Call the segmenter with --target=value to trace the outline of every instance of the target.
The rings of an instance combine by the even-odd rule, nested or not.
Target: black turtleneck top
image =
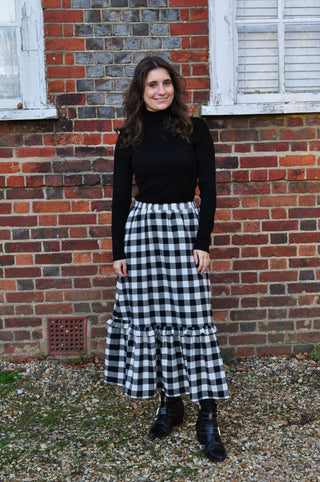
[[[195,190],[198,184],[200,195],[200,218],[198,234],[193,248],[209,252],[210,237],[213,227],[216,203],[214,147],[208,128],[203,119],[199,118],[191,118],[194,129],[189,143],[170,134],[166,127],[167,110],[155,112],[145,111],[143,141],[135,148],[121,148],[118,141],[115,149],[112,212],[112,226],[113,256],[114,260],[124,259],[124,228],[130,208],[133,176],[140,192],[134,197],[138,201],[150,203],[172,203],[193,201],[195,194]]]

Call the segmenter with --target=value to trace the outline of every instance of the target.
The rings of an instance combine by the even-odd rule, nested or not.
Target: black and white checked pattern
[[[154,396],[158,390],[163,390],[169,397],[189,394],[192,401],[198,401],[205,398],[227,398],[229,395],[221,356],[215,333],[216,329],[212,321],[211,292],[208,274],[202,275],[197,273],[193,257],[193,245],[197,234],[199,219],[198,209],[194,202],[162,204],[141,203],[136,201],[129,214],[125,231],[125,249],[129,276],[125,278],[118,277],[113,315],[109,323],[107,335],[105,367],[105,382],[124,386],[127,395],[136,398],[149,398]]]

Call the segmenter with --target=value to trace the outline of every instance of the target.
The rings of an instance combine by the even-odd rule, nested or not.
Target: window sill
[[[210,104],[205,106],[201,106],[201,115],[206,116],[218,116],[241,115],[285,114],[320,113],[320,102],[291,102],[289,103],[269,103],[251,104],[217,105]]]
[[[28,120],[52,119],[58,118],[58,113],[56,108],[52,107],[51,108],[35,109],[0,109],[0,121]]]

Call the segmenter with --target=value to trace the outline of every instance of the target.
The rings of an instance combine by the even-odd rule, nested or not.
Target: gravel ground
[[[128,399],[120,387],[104,386],[102,366],[98,363],[61,364],[54,361],[31,361],[15,364],[0,361],[0,481],[79,481],[83,482],[118,481],[191,481],[286,481],[320,481],[320,363],[314,359],[303,355],[292,358],[277,358],[251,359],[226,366],[231,398],[219,404],[220,427],[229,457],[222,463],[216,464],[207,460],[195,436],[197,406],[186,399],[186,414],[184,423],[167,438],[157,442],[147,440],[148,429],[153,420],[158,401],[154,399],[143,401]]]

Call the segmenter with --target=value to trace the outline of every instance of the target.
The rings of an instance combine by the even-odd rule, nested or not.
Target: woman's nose
[[[165,89],[163,85],[164,84],[159,84],[159,93],[161,94],[165,93]]]

